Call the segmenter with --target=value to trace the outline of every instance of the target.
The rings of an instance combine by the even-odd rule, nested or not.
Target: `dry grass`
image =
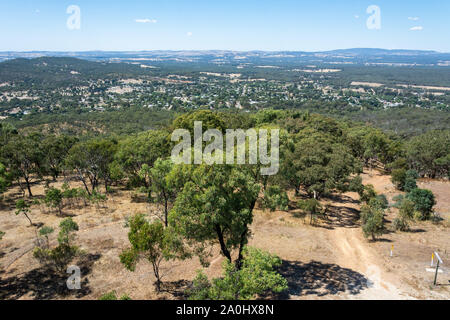
[[[295,208],[296,198],[290,193],[291,207],[288,212],[269,212],[256,208],[249,244],[276,254],[284,261],[281,271],[289,281],[289,293],[275,298],[304,299],[376,299],[427,298],[450,299],[449,273],[439,274],[440,286],[431,291],[429,287],[433,274],[425,272],[432,250],[439,250],[444,261],[450,261],[450,242],[449,231],[445,224],[415,223],[412,227],[413,233],[386,233],[379,242],[372,243],[365,240],[362,236],[358,221],[359,209],[358,196],[352,192],[322,200],[329,206],[327,217],[310,226],[308,217],[302,217],[301,212]],[[152,208],[146,203],[131,202],[131,191],[116,189],[103,207],[66,206],[63,210],[64,214],[70,216],[79,224],[80,229],[77,233],[77,243],[89,254],[82,259],[74,262],[82,267],[82,291],[69,291],[64,288],[65,276],[52,276],[51,272],[40,267],[31,252],[36,230],[29,226],[25,218],[14,214],[13,201],[21,195],[17,188],[13,188],[7,193],[0,209],[0,230],[7,232],[0,244],[0,263],[2,267],[0,274],[0,299],[97,299],[104,293],[114,290],[120,295],[127,293],[134,299],[184,299],[183,292],[201,267],[197,258],[184,261],[163,262],[163,270],[165,274],[163,292],[157,295],[152,284],[154,280],[150,265],[145,262],[139,263],[135,272],[129,272],[121,264],[118,257],[121,250],[128,247],[127,230],[124,226],[126,217],[136,213],[147,213]],[[364,183],[372,183],[378,192],[386,194],[390,202],[397,193],[388,177],[376,171],[368,171],[363,174]],[[427,186],[435,192],[438,200],[437,209],[445,213],[449,211],[448,183],[427,181]],[[32,220],[56,228],[62,218],[33,205],[31,215]],[[223,258],[216,246],[211,251],[210,265],[205,271],[210,278],[220,276]],[[43,184],[35,184],[32,189],[37,198],[44,194]],[[386,217],[389,223],[396,214],[393,209]],[[394,257],[389,257],[389,249],[394,243]],[[59,181],[52,186],[61,187],[63,181]],[[77,182],[71,181],[71,187],[79,186]],[[56,234],[51,237],[52,243],[56,243]]]

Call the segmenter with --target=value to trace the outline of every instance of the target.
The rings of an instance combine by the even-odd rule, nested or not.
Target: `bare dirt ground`
[[[289,299],[450,299],[450,274],[446,266],[450,261],[450,243],[448,215],[450,209],[449,182],[431,181],[421,181],[419,185],[430,189],[435,193],[437,200],[436,210],[445,218],[438,226],[430,222],[414,223],[409,233],[387,231],[378,242],[370,242],[364,239],[358,222],[360,206],[357,193],[347,193],[322,200],[328,205],[327,218],[312,226],[295,206],[295,197],[291,194],[291,208],[288,212],[256,210],[249,244],[276,254],[284,261],[279,271],[287,278],[289,285],[288,292],[274,298]],[[147,203],[132,202],[130,191],[116,190],[102,207],[74,205],[63,209],[64,216],[72,216],[79,225],[76,242],[87,254],[73,263],[81,267],[82,279],[81,290],[67,290],[64,283],[69,275],[55,275],[39,265],[32,255],[37,228],[31,227],[24,216],[14,214],[14,202],[20,195],[18,188],[12,188],[6,195],[0,206],[0,230],[7,232],[0,243],[0,299],[97,299],[104,293],[114,290],[120,295],[127,293],[132,299],[183,299],[185,290],[201,267],[197,258],[185,261],[163,262],[164,281],[163,292],[157,295],[153,286],[154,277],[148,262],[140,262],[135,272],[129,272],[121,264],[118,257],[121,251],[128,247],[127,230],[124,226],[126,217],[136,213],[147,213],[151,209]],[[392,197],[399,193],[390,182],[390,177],[375,171],[365,171],[362,182],[373,184],[377,192],[385,194],[392,204]],[[56,229],[50,239],[52,244],[56,243],[57,226],[62,219],[56,213],[34,205],[30,216],[34,223],[43,223]],[[437,287],[432,286],[433,274],[425,270],[430,264],[432,251],[438,251],[444,262],[444,273],[439,274]],[[211,262],[205,273],[211,277],[220,276],[223,258],[217,248],[211,248]],[[43,184],[35,184],[32,189],[37,198],[44,193]],[[388,230],[396,213],[392,207],[386,215]],[[394,248],[392,258],[389,251],[393,244]],[[78,182],[71,182],[71,187],[75,187]],[[51,185],[61,187],[59,182]]]

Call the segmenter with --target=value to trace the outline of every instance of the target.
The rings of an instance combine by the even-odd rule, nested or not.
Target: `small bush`
[[[416,216],[418,220],[425,220],[429,219],[433,209],[433,207],[436,203],[434,195],[430,190],[424,189],[420,189],[416,188],[407,194],[407,198],[413,202],[415,207],[415,210],[419,212]]]
[[[71,244],[74,238],[72,233],[78,230],[78,225],[70,218],[65,218],[60,224],[60,231],[57,238],[58,242],[58,246],[52,249],[44,247],[38,246],[34,248],[33,255],[40,263],[50,266],[59,272],[64,273],[68,265],[73,259],[75,257],[81,253],[80,249],[76,246]]]
[[[371,237],[374,242],[377,236],[382,235],[385,229],[384,226],[384,210],[379,207],[375,207],[368,205],[364,205],[361,209],[361,220],[363,224],[362,227],[363,233],[366,238]]]
[[[100,297],[99,300],[118,300],[118,299],[117,295],[115,291],[111,291],[111,292],[105,294]],[[132,300],[129,296],[128,294],[123,294],[120,298],[120,300]]]
[[[50,188],[46,190],[45,195],[44,201],[47,206],[51,208],[57,208],[60,215],[62,214],[61,209],[62,205],[63,193],[58,189],[54,188]]]

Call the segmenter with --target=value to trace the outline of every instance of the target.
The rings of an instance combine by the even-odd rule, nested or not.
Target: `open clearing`
[[[419,186],[429,188],[435,193],[437,200],[436,210],[445,219],[438,225],[428,222],[412,224],[412,231],[408,233],[387,231],[378,242],[368,242],[362,235],[358,220],[360,204],[356,192],[337,195],[322,201],[328,205],[327,217],[311,227],[308,217],[303,217],[295,207],[295,197],[291,194],[291,208],[288,212],[256,210],[249,244],[277,254],[284,261],[280,271],[287,279],[289,284],[289,292],[273,298],[294,299],[450,299],[450,238],[449,234],[450,182],[420,181]],[[139,263],[135,272],[129,272],[121,264],[118,256],[121,251],[128,247],[127,230],[124,226],[126,216],[138,213],[147,213],[152,208],[144,202],[131,202],[130,191],[117,190],[109,198],[104,207],[64,207],[63,214],[71,215],[79,225],[76,242],[86,251],[87,255],[75,263],[81,267],[82,277],[82,290],[68,291],[65,287],[66,276],[55,276],[40,266],[32,256],[36,228],[29,227],[26,217],[14,215],[13,201],[21,195],[16,187],[10,189],[0,207],[0,230],[7,232],[0,244],[0,299],[96,299],[105,293],[115,289],[118,295],[128,293],[132,299],[184,299],[183,292],[201,267],[197,258],[185,261],[176,261],[163,264],[164,279],[163,292],[157,296],[153,286],[154,277],[150,265],[145,262]],[[390,181],[390,177],[375,171],[364,171],[363,184],[373,184],[377,192],[385,194],[389,201],[398,193]],[[37,206],[33,206],[31,215],[32,221],[56,228],[62,218]],[[439,273],[438,287],[432,288],[433,273],[426,272],[433,251],[438,251],[444,261],[444,273]],[[222,258],[217,247],[211,249],[210,265],[205,273],[211,277],[220,275]],[[35,196],[44,195],[43,184],[35,184],[32,189]],[[395,209],[391,208],[387,213],[388,229],[392,228],[390,223],[396,215]],[[51,243],[56,243],[56,231],[51,238]],[[394,254],[390,258],[390,249],[394,244]],[[61,181],[52,185],[61,188]],[[71,188],[79,184],[71,181]]]

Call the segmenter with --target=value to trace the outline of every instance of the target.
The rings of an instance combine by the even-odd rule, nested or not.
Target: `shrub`
[[[391,176],[391,180],[395,187],[399,190],[403,191],[404,189],[405,182],[406,176],[406,169],[402,168],[400,169],[396,169],[392,170]]]
[[[203,300],[207,299],[218,300],[247,300],[256,298],[256,296],[271,292],[279,293],[287,289],[287,281],[275,269],[281,265],[281,260],[276,256],[255,248],[247,247],[244,250],[244,257],[241,269],[237,269],[235,265],[226,260],[223,266],[224,273],[223,277],[214,279],[210,282],[206,276],[200,271],[194,280],[192,288],[187,293],[190,300]]]
[[[100,300],[119,300],[115,291],[111,291],[103,295],[98,299]],[[123,294],[120,298],[120,300],[133,300],[127,295],[129,294]]]
[[[40,236],[45,238],[46,242],[47,249],[48,247],[49,249],[49,240],[48,236],[55,231],[54,230],[54,229],[50,227],[46,226],[44,226],[39,229],[39,234]]]
[[[369,203],[369,206],[380,208],[384,210],[385,209],[387,209],[389,204],[387,199],[385,195],[381,194],[375,197],[370,199],[368,205]]]
[[[81,253],[80,249],[76,246],[70,244],[74,240],[73,232],[78,230],[78,225],[70,218],[66,218],[59,224],[60,230],[57,240],[58,240],[58,246],[52,249],[40,247],[34,247],[33,255],[40,263],[48,265],[54,268],[59,272],[64,273],[68,264],[72,261],[74,257]]]
[[[407,221],[404,220],[400,218],[396,217],[393,221],[393,225],[395,230],[405,231],[409,230],[409,226],[407,222]]]
[[[369,184],[367,185],[365,185],[361,193],[360,194],[360,201],[367,203],[371,200],[371,199],[376,197],[376,192],[373,186],[374,185]]]
[[[403,190],[406,192],[410,192],[418,187],[416,181],[418,177],[419,177],[417,172],[414,170],[409,170],[406,172],[405,179]]]
[[[61,209],[62,204],[63,194],[59,189],[53,188],[51,188],[47,190],[46,189],[44,201],[48,207],[53,208],[57,208],[60,215],[62,214]]]
[[[383,209],[379,207],[375,207],[368,205],[363,205],[361,209],[361,219],[363,224],[362,226],[363,234],[367,239],[370,235],[375,242],[377,236],[381,235],[384,231],[384,213]]]
[[[406,231],[410,230],[409,229],[409,221],[413,219],[414,217],[415,208],[414,203],[410,200],[406,198],[402,198],[398,203],[397,208],[399,209],[397,217],[394,219],[393,224],[395,230]]]
[[[319,201],[315,199],[309,199],[305,200],[299,200],[297,204],[298,208],[302,209],[305,213],[310,215],[310,224],[314,223],[318,215],[322,214],[322,210],[321,212],[322,207]]]
[[[432,211],[433,207],[436,203],[434,195],[430,190],[424,189],[420,189],[416,188],[407,194],[407,198],[413,202],[415,207],[415,210],[421,213],[417,215],[418,220],[425,220],[429,218]]]

